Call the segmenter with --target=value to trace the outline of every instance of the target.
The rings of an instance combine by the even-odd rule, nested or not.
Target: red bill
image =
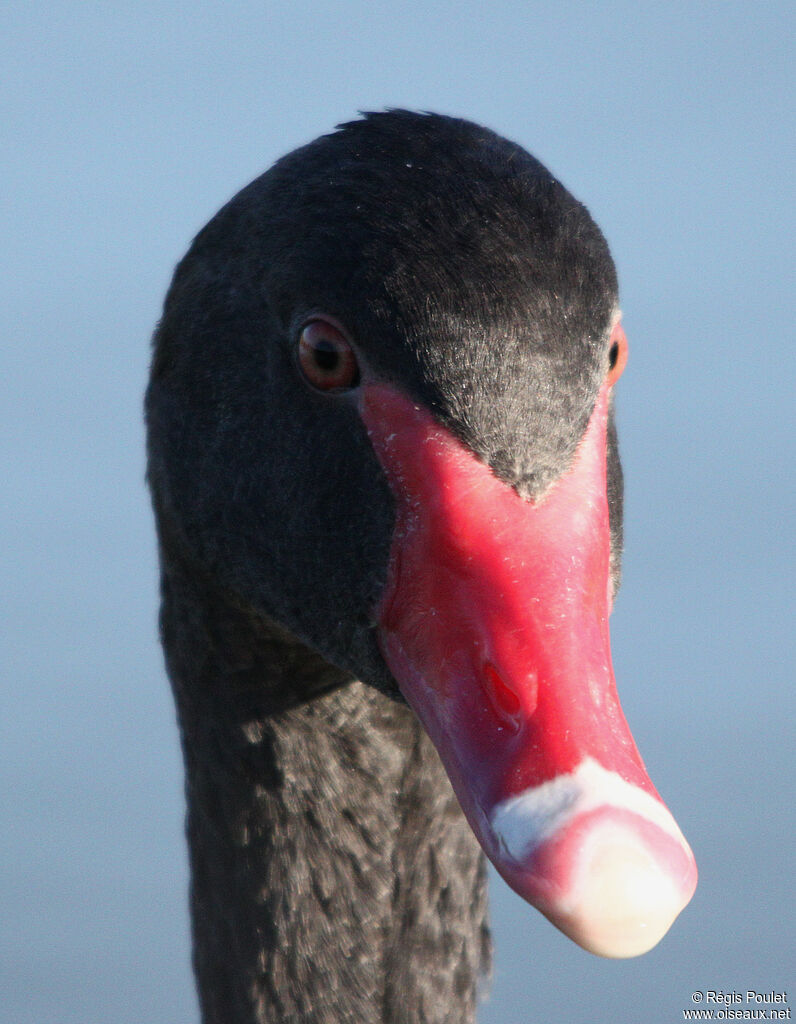
[[[396,501],[396,521],[387,586],[377,611],[379,644],[398,685],[433,740],[463,809],[484,850],[506,881],[581,947],[604,956],[623,957],[644,953],[658,942],[691,897],[696,884],[696,866],[688,844],[652,784],[632,738],[617,697],[610,652],[609,518],[606,490],[606,432],[609,386],[605,383],[571,468],[536,502],[525,501],[425,410],[391,385],[364,385],[361,414]]]

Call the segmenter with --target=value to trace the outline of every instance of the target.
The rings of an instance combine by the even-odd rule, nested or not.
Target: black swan
[[[633,956],[655,945],[690,898],[697,876],[691,852],[648,777],[618,705],[609,651],[608,616],[618,582],[622,531],[622,483],[610,394],[626,356],[613,263],[603,237],[586,210],[526,151],[476,124],[437,115],[390,111],[367,115],[286,156],[229,202],[198,235],[175,273],[156,334],[147,404],[149,468],[162,565],[162,638],[178,711],[186,769],[195,970],[205,1024],[269,1022],[467,1022],[474,1017],[476,985],[489,960],[483,849],[506,881],[584,948],[606,956]]]

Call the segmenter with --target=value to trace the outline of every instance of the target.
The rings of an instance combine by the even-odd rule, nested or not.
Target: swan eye
[[[326,320],[317,319],[306,324],[300,334],[298,348],[298,359],[300,368],[304,376],[311,386],[325,392],[339,392],[356,387],[359,382],[359,367],[353,349],[341,330]]]
[[[608,375],[608,382],[612,387],[621,375],[626,365],[628,354],[628,345],[626,335],[620,322],[616,322],[611,336],[608,357],[609,364]]]

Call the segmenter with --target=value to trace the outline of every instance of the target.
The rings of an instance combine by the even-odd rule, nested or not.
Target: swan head
[[[200,233],[177,269],[158,328],[147,405],[151,483],[162,541],[245,606],[275,622],[340,671],[410,703],[434,741],[468,820],[485,851],[509,883],[579,944],[605,956],[632,956],[654,945],[689,899],[697,879],[693,856],[647,775],[619,706],[610,659],[608,617],[620,574],[623,493],[610,396],[627,351],[618,313],[616,273],[606,242],[587,211],[540,163],[518,146],[469,121],[392,110],[366,116],[288,155],[231,200]]]

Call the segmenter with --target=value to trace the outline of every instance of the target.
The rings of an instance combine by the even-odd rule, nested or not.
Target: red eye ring
[[[308,383],[315,389],[329,393],[346,391],[358,386],[360,377],[357,358],[349,342],[341,330],[327,319],[313,319],[302,327],[298,343],[298,361],[300,369]]]

